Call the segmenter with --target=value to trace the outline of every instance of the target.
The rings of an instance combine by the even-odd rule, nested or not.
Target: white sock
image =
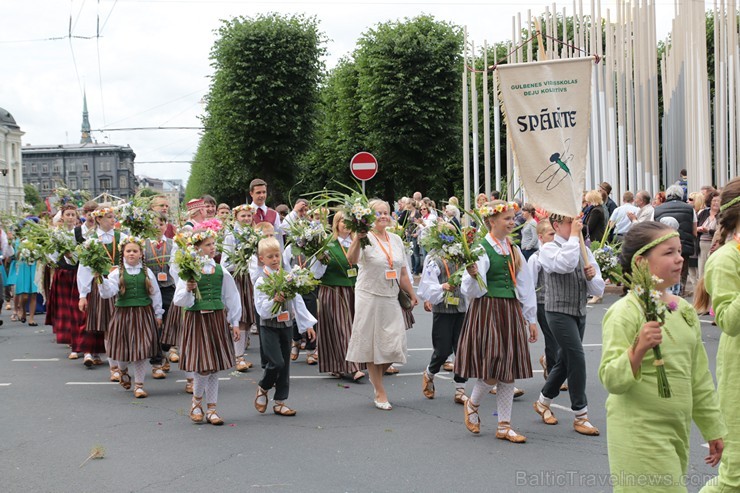
[[[431,380],[433,380],[434,376],[434,375],[430,370],[428,366],[427,366],[426,370],[425,368],[426,376]]]
[[[137,383],[143,384],[145,379],[147,362],[146,360],[133,361],[132,363],[134,375],[134,382]]]
[[[538,400],[541,404],[547,406],[548,408],[551,404],[552,400],[553,399],[545,397],[541,392]]]
[[[245,351],[246,343],[246,331],[240,331],[240,337],[238,341],[234,341],[234,347],[236,359],[242,357]]]
[[[578,411],[576,411],[576,414],[575,419],[582,419],[587,421],[583,425],[587,427],[593,428],[593,427],[588,420],[587,407],[584,407],[584,408]]]
[[[206,399],[206,404],[216,404],[218,396],[218,388],[219,382],[217,373],[213,373],[203,378],[207,378],[205,391]]]
[[[114,360],[109,358],[108,361],[110,368],[118,367],[120,368],[121,366],[121,362]]]
[[[496,394],[498,418],[498,422],[511,422],[511,417],[514,393],[514,382],[510,383],[498,382],[497,394]]]
[[[193,373],[194,382],[193,389],[193,396],[198,398],[202,398],[207,384],[208,375],[201,375],[198,373]]]
[[[493,386],[485,383],[485,381],[481,379],[477,379],[469,400],[473,406],[479,406],[483,396],[489,393]]]
[[[185,372],[186,379],[194,380],[195,373],[193,372]]]

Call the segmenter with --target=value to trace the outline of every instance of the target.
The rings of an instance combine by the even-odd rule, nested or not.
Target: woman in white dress
[[[348,252],[348,261],[359,266],[355,292],[355,315],[346,360],[355,363],[366,363],[370,381],[374,389],[374,403],[377,409],[392,410],[383,383],[383,373],[393,363],[406,363],[406,333],[404,320],[398,300],[399,288],[410,295],[414,307],[418,303],[407,269],[407,259],[401,237],[386,231],[391,222],[389,203],[375,199],[368,204],[376,211],[377,218],[369,234],[356,234]],[[367,237],[371,244],[364,249],[360,247],[360,239]]]

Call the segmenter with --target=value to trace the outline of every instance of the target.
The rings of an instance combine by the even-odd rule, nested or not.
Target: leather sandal
[[[254,403],[255,408],[258,412],[263,413],[265,412],[269,401],[268,395],[268,391],[258,386]],[[264,403],[260,402],[263,397]]]
[[[162,366],[156,366],[152,367],[152,378],[157,379],[164,379],[166,378],[166,374]]]
[[[191,420],[196,423],[199,423],[203,421],[204,417],[202,406],[202,397],[198,398],[198,397],[193,396],[192,400],[191,409],[189,415]]]
[[[180,360],[178,352],[173,348],[171,348],[168,352],[167,358],[168,358],[170,362],[176,363]]]
[[[462,388],[457,388],[455,392],[454,398],[454,402],[458,404],[465,404],[465,403],[468,399],[468,398],[465,394],[465,390]]]
[[[480,420],[478,412],[478,406],[474,406],[469,399],[464,405],[465,424],[467,429],[471,432],[475,434],[480,434]],[[475,416],[476,420],[475,423],[471,421],[471,417]]]
[[[193,382],[193,378],[187,378],[186,381],[185,388],[185,392],[189,394],[193,394],[194,383]]]
[[[576,418],[574,421],[574,427],[575,431],[583,435],[592,436],[598,436],[600,433],[597,428],[590,424],[588,418]]]
[[[435,394],[435,390],[433,378],[429,378],[426,369],[423,373],[422,382],[422,391],[424,396],[428,399],[434,399]]]
[[[399,370],[393,366],[391,365],[385,370],[384,374],[387,375],[394,375],[399,373]]]
[[[125,390],[129,390],[131,387],[131,378],[127,371],[128,370],[121,370],[119,383]]]
[[[135,384],[134,397],[137,398],[144,398],[148,397],[148,393],[144,390],[143,385],[144,384],[137,384],[139,383]]]
[[[224,422],[216,412],[216,406],[213,404],[208,404],[206,415],[206,419],[209,423],[213,425],[220,426],[224,424]]]
[[[307,353],[306,358],[306,363],[309,365],[316,365],[318,362],[318,354],[314,352],[310,353]]]
[[[534,410],[541,416],[544,423],[548,425],[554,425],[558,424],[558,420],[551,411],[550,407],[543,404],[536,400],[533,405]]]
[[[361,371],[358,371],[354,373],[352,377],[353,382],[357,383],[364,378],[365,378],[365,373]]]
[[[169,359],[165,358],[164,359],[162,366],[162,370],[166,373],[169,373],[171,369],[170,363]]]
[[[299,355],[300,347],[300,343],[293,341],[292,344],[291,348],[290,357],[291,361],[295,361],[298,359]]]
[[[443,364],[443,370],[450,372],[454,371],[454,364],[452,361],[448,361]]]
[[[68,354],[68,359],[73,360],[80,358],[77,352],[70,352],[69,356]]]
[[[110,368],[110,381],[113,382],[120,382],[121,379],[121,375],[119,367],[115,366]]]
[[[288,407],[283,403],[277,403],[273,407],[274,414],[284,416],[295,416],[298,412]]]
[[[247,364],[248,362],[242,357],[238,357],[240,358],[237,358],[236,366],[236,370],[240,372],[246,372],[251,367],[251,363]]]
[[[527,439],[524,435],[519,434],[512,429],[509,422],[501,421],[498,425],[496,433],[496,438],[509,441],[513,443],[525,443]]]

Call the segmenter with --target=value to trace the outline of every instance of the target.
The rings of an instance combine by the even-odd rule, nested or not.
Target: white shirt
[[[637,216],[634,222],[638,223],[648,221],[653,221],[654,217],[654,206],[648,204],[639,209],[639,213],[635,215]]]
[[[80,299],[86,298],[91,290],[91,284],[94,278],[92,270],[81,262],[79,264],[77,276],[77,283]],[[99,228],[96,228],[95,232],[98,241],[105,245],[108,244],[113,243],[115,236],[115,230],[112,229],[106,232]],[[120,235],[120,241],[124,240],[127,236],[122,233]],[[117,245],[115,249],[119,249]]]
[[[539,261],[543,269],[548,273],[566,274],[573,273],[578,266],[581,254],[581,248],[578,236],[571,236],[568,240],[556,234],[554,240],[545,244],[540,248]],[[595,267],[595,275],[591,280],[586,282],[588,295],[597,296],[602,296],[604,291],[605,285],[598,265],[591,251],[586,249],[589,264]],[[558,243],[562,245],[562,247],[558,246]]]
[[[437,263],[430,254],[426,258],[420,279],[417,294],[421,299],[434,305],[441,304],[444,300],[445,292],[439,281],[439,276],[441,272]],[[451,270],[450,274],[454,273]]]
[[[317,321],[311,314],[306,307],[302,297],[297,294],[293,299],[286,302],[285,306],[291,317],[294,318],[300,333],[305,333],[309,328],[313,328]],[[255,308],[261,319],[270,319],[278,317],[271,312],[275,301],[257,287],[265,283],[264,276],[258,279],[254,286],[254,296]],[[275,272],[267,267],[263,267],[270,273]]]
[[[637,216],[640,212],[640,209],[631,203],[626,203],[614,209],[609,219],[609,223],[614,225],[614,232],[618,235],[623,235],[627,233],[632,224],[632,223],[628,216],[628,213],[632,213]]]
[[[0,257],[11,257],[13,254],[13,250],[10,245],[8,239],[6,232],[4,230],[0,230]]]
[[[236,246],[236,242],[235,237],[233,232],[230,232],[225,235],[223,243],[222,252],[220,263],[222,267],[232,273],[234,272],[235,266],[229,262],[229,256],[233,253]],[[235,223],[234,228],[237,232],[241,232],[242,229],[239,223]]]
[[[119,269],[115,269],[103,281],[99,286],[100,298],[107,299],[115,297],[119,292],[119,284],[120,274]],[[149,295],[152,301],[152,306],[157,319],[161,319],[164,313],[161,294],[156,278],[153,272],[147,268],[146,273],[152,287],[152,291]],[[142,268],[141,262],[134,266],[131,266],[124,262],[124,267],[129,275],[135,276],[139,274]]]
[[[522,266],[516,274],[516,296],[522,306],[523,315],[529,324],[537,323],[537,309],[535,288],[530,271],[524,264],[524,258],[518,247],[514,245],[514,252],[509,251],[508,242],[502,242],[500,247],[496,245],[488,233],[485,237],[487,242],[493,247],[496,252],[502,255],[516,254],[519,255],[522,262]],[[461,288],[462,294],[468,298],[480,298],[486,294],[487,290],[480,287],[477,280],[471,276],[466,270],[462,278]],[[478,269],[479,275],[485,279],[490,265],[490,261],[487,254],[483,253],[476,263]]]
[[[241,299],[234,280],[230,273],[226,269],[222,269],[223,276],[221,290],[221,300],[226,308],[227,321],[231,327],[238,327],[242,312]],[[187,290],[187,280],[181,279],[178,275],[175,293],[173,297],[172,304],[186,308],[192,307],[195,303],[195,293]],[[212,259],[205,263],[215,268],[216,262]]]
[[[275,215],[275,220],[273,224],[276,239],[280,242],[281,250],[284,246],[284,242],[283,237],[284,232],[281,227],[281,221],[280,214],[276,212]],[[266,205],[258,206],[253,202],[249,205],[256,209],[261,209],[265,217],[269,208]]]

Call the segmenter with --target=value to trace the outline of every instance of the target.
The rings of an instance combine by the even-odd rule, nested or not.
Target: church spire
[[[88,117],[88,113],[86,97],[86,91],[83,94],[83,111],[82,115],[81,138],[80,143],[92,143],[92,138],[91,140],[90,133],[91,129]]]

